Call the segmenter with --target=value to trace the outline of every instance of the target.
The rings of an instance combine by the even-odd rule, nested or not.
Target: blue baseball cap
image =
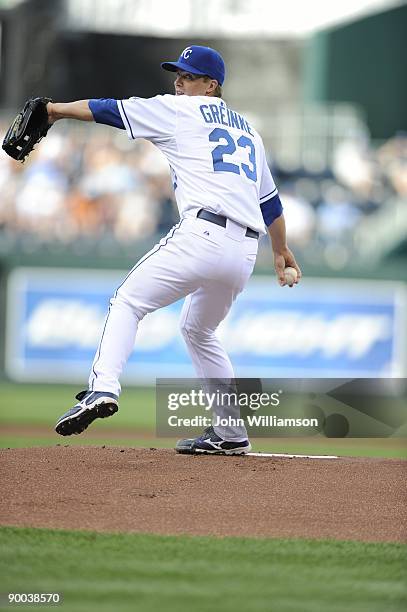
[[[178,70],[183,70],[195,74],[204,76],[206,75],[218,81],[221,86],[225,78],[225,67],[223,59],[219,53],[210,47],[192,45],[187,47],[180,55],[177,62],[165,62],[161,64],[162,68],[169,71],[174,72]]]

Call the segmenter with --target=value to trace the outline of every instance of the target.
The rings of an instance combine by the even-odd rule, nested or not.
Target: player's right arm
[[[295,282],[298,283],[302,275],[299,267],[291,250],[288,248],[286,236],[286,228],[282,205],[279,197],[278,192],[266,160],[265,154],[263,148],[262,172],[260,186],[260,206],[262,213],[264,222],[266,226],[271,240],[275,269],[279,284],[283,286],[286,284],[283,270],[287,267],[292,267],[296,269],[298,276]]]
[[[298,277],[295,283],[298,283],[302,275],[301,271],[292,252],[288,247],[286,239],[286,229],[284,215],[281,213],[267,228],[271,240],[274,260],[274,265],[279,284],[283,287],[286,283],[284,273],[285,267],[292,267],[296,269]]]

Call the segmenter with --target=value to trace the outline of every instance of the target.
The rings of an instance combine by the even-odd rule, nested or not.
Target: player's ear
[[[218,84],[217,80],[211,79],[208,84],[207,91],[207,95],[213,95],[218,85]]]

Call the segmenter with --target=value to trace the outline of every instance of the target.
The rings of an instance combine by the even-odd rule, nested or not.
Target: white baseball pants
[[[134,347],[138,325],[145,315],[186,297],[181,315],[180,327],[198,378],[212,378],[229,379],[234,378],[234,371],[229,358],[215,334],[216,328],[225,317],[238,294],[243,290],[254,268],[259,240],[245,236],[246,228],[228,219],[226,229],[203,219],[187,215],[154,248],[138,261],[119,287],[111,300],[101,339],[94,360],[89,380],[89,389],[96,391],[107,391],[119,395],[121,389],[119,380],[122,370]],[[248,437],[245,428],[223,431],[221,426],[214,429],[221,438],[233,441],[240,441]]]

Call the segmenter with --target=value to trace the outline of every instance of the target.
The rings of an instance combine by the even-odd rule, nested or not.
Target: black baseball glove
[[[51,126],[48,122],[48,115],[46,107],[47,103],[53,101],[49,98],[43,97],[38,97],[27,100],[22,111],[17,115],[9,128],[4,139],[2,147],[5,152],[14,159],[24,162],[25,158],[30,154],[34,147],[47,133]]]

